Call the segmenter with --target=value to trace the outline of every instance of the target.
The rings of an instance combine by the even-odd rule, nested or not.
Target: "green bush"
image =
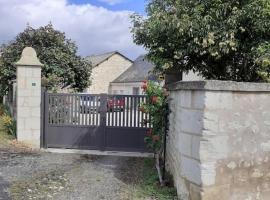
[[[15,139],[17,135],[16,134],[16,130],[17,132],[16,128],[17,126],[16,121],[11,115],[8,109],[6,108],[5,108],[2,115],[1,116],[1,120],[3,124],[4,130],[7,134],[13,136]]]

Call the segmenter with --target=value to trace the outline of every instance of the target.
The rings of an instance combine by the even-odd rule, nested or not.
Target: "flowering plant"
[[[145,141],[148,147],[154,152],[156,160],[156,167],[158,171],[160,179],[161,184],[163,183],[160,170],[160,166],[159,162],[162,157],[162,154],[164,150],[164,141],[166,134],[167,120],[168,110],[168,95],[167,91],[158,84],[152,81],[144,81],[142,87],[143,91],[146,96],[146,101],[140,105],[140,110],[145,113],[146,113],[150,116],[149,119],[144,119],[144,123],[149,124],[151,128],[148,129],[146,133]]]

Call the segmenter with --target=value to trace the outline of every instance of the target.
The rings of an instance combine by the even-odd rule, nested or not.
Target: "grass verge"
[[[178,200],[176,189],[173,186],[172,182],[169,180],[167,186],[163,187],[160,186],[158,177],[157,172],[155,167],[155,163],[154,159],[146,158],[144,159],[134,159],[129,162],[131,167],[130,170],[127,170],[129,174],[122,174],[123,178],[120,179],[125,181],[129,185],[127,190],[123,194],[121,200],[174,200]],[[165,179],[169,179],[171,178],[168,174]]]

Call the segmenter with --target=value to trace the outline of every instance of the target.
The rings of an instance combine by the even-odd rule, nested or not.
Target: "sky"
[[[33,27],[36,28],[43,26],[51,22],[55,29],[65,32],[67,37],[75,41],[78,47],[78,52],[81,56],[85,56],[104,53],[117,50],[132,59],[133,59],[146,52],[143,48],[134,44],[132,38],[130,31],[131,24],[129,16],[135,12],[145,15],[144,9],[145,7],[145,0],[0,0],[0,44],[7,43],[15,38],[18,33],[23,31],[28,23]]]

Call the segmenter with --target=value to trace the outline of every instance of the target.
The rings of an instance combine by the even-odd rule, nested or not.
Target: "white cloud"
[[[90,4],[74,5],[76,4],[69,4],[67,0],[8,0],[0,0],[0,43],[6,42],[14,38],[19,32],[23,31],[28,22],[32,26],[37,27],[45,25],[51,21],[55,28],[66,33],[67,36],[76,42],[79,48],[79,53],[83,56],[98,53],[102,53],[108,51],[118,50],[123,53],[132,58],[134,58],[145,51],[142,48],[135,45],[132,40],[132,36],[130,32],[130,20],[129,16],[132,12],[128,11],[111,11],[102,7],[97,7]]]
[[[101,2],[108,3],[106,4],[113,5],[118,4],[123,2],[125,0],[98,0]]]

